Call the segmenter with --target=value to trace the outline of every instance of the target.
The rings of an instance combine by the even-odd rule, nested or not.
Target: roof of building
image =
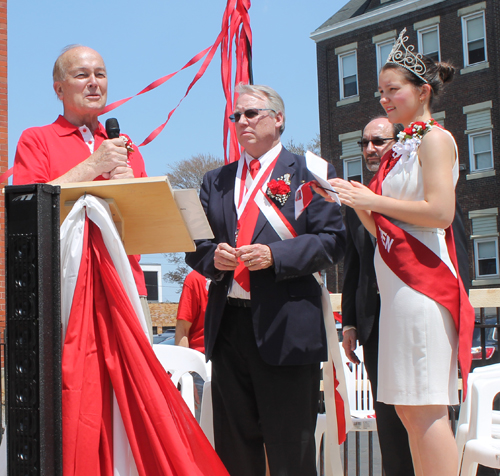
[[[401,2],[403,0],[395,0],[387,1],[383,3],[379,0],[349,0],[342,8],[314,31],[318,31],[333,25],[357,16],[359,16],[369,11],[375,10],[379,8],[384,7],[390,4]]]

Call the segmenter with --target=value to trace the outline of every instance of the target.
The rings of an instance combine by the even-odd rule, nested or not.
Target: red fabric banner
[[[63,476],[113,476],[113,462],[111,390],[114,390],[138,472],[142,476],[158,475],[171,476],[228,476],[227,472],[167,374],[157,359],[141,327],[104,243],[99,228],[87,219],[82,258],[63,351]]]

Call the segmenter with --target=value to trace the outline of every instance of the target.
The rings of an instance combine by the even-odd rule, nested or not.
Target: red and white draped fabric
[[[324,400],[325,399],[327,427],[325,442],[325,476],[330,476],[343,474],[340,452],[340,445],[345,441],[347,432],[351,429],[352,425],[345,378],[337,332],[328,289],[323,284],[322,279],[317,272],[315,276],[322,288],[322,306],[328,346],[328,361],[324,363],[323,368]],[[258,188],[254,201],[275,231],[282,240],[293,238],[297,235],[292,225],[262,189]]]
[[[146,326],[129,263],[119,237],[112,222],[107,204],[103,200],[87,195],[78,201],[61,228],[62,317],[64,333],[64,342],[62,368],[63,384],[63,476],[148,476],[152,475],[191,476],[228,476],[227,472],[165,371],[156,358],[147,337]]]

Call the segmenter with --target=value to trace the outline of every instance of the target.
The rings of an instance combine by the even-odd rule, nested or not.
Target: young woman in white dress
[[[385,177],[380,195],[360,183],[334,179],[330,181],[336,190],[342,203],[355,209],[363,224],[373,235],[377,236],[372,211],[385,216],[389,221],[413,236],[438,255],[456,277],[446,246],[444,232],[453,222],[455,209],[455,187],[458,176],[458,159],[456,145],[452,135],[436,125],[431,119],[431,105],[433,98],[453,76],[454,69],[447,64],[435,63],[412,53],[413,47],[404,47],[403,31],[379,77],[380,102],[387,114],[389,121],[409,127],[395,146],[392,159],[396,165]],[[449,311],[432,299],[406,285],[386,264],[377,249],[375,261],[381,300],[378,400],[394,405],[408,433],[416,476],[455,476],[457,472],[457,450],[449,424],[447,405],[458,403],[457,376],[457,357],[458,339],[453,320]],[[415,121],[422,127],[419,134],[413,134]],[[321,190],[314,188],[325,197]]]

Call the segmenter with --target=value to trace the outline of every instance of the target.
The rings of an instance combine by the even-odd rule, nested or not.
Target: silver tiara
[[[413,54],[414,46],[412,45],[405,46],[404,43],[408,40],[408,36],[403,36],[406,32],[406,27],[400,32],[399,36],[390,53],[386,63],[392,63],[401,66],[417,76],[426,83],[428,82],[423,75],[426,73],[426,67],[422,59],[421,53]]]

